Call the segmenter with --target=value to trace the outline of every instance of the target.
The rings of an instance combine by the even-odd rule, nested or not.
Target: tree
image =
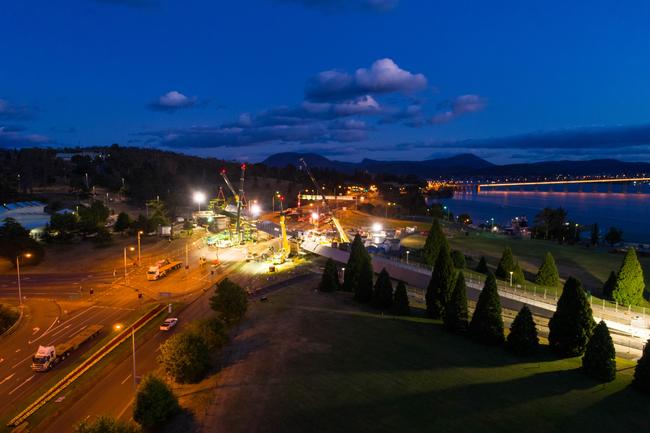
[[[209,365],[208,348],[200,335],[189,332],[183,332],[174,335],[160,345],[160,354],[158,357],[158,361],[162,366],[166,373],[178,383],[190,383],[199,381],[207,370]]]
[[[454,285],[455,271],[447,243],[445,241],[441,246],[425,296],[427,313],[431,318],[442,318],[444,314],[444,307],[451,294]]]
[[[164,380],[152,374],[147,374],[138,387],[133,412],[133,419],[147,429],[149,429],[160,426],[177,412],[180,408],[177,399],[172,390]]]
[[[464,254],[461,251],[457,250],[452,250],[451,255],[452,260],[455,268],[460,269],[464,269],[466,265],[466,262]]]
[[[393,310],[395,314],[405,316],[410,314],[409,300],[407,291],[406,286],[403,281],[399,281],[395,290],[394,295],[393,306]]]
[[[443,322],[445,327],[452,332],[464,331],[468,325],[468,310],[465,278],[463,272],[459,272],[455,283],[453,291],[449,300],[445,306]]]
[[[518,355],[529,355],[535,352],[539,345],[539,340],[535,323],[533,319],[533,315],[528,307],[525,304],[520,310],[514,320],[510,328],[510,332],[507,338],[507,347],[514,353]]]
[[[516,261],[512,277],[513,284],[518,285],[523,285],[525,282],[525,277],[524,273],[522,269]]]
[[[80,222],[80,226],[83,231],[87,233],[95,233],[99,227],[104,227],[110,213],[109,209],[100,201],[94,200],[89,207],[83,206],[79,206],[78,211]]]
[[[373,292],[373,279],[374,273],[370,257],[367,253],[366,256],[361,258],[360,269],[359,267],[358,276],[355,286],[354,299],[361,303],[367,303],[372,300]]]
[[[210,299],[210,306],[227,325],[234,325],[242,320],[247,310],[248,302],[246,292],[237,284],[226,278],[215,286],[215,293]]]
[[[650,396],[650,340],[648,340],[645,345],[643,351],[642,356],[639,360],[635,368],[634,377],[632,384],[635,388],[644,393]]]
[[[534,225],[532,231],[535,238],[554,239],[562,243],[567,233],[567,227],[566,223],[567,213],[564,209],[560,208],[554,209],[546,207],[535,216]]]
[[[339,286],[339,282],[338,271],[335,262],[330,258],[328,258],[325,265],[320,284],[319,285],[319,290],[323,292],[330,292],[338,290]]]
[[[472,223],[472,219],[470,215],[466,213],[460,213],[457,218],[459,223],[463,224],[464,225],[471,225]]]
[[[510,247],[505,247],[495,273],[495,276],[501,279],[505,280],[509,280],[510,276],[510,272],[514,272],[516,269],[516,264]]]
[[[585,353],[582,359],[582,367],[585,373],[597,380],[604,382],[608,382],[614,380],[616,372],[615,348],[608,328],[605,322],[601,321],[594,329],[594,331],[587,345]]]
[[[625,256],[617,275],[616,283],[612,292],[612,299],[622,305],[637,305],[642,302],[645,286],[643,271],[639,262],[634,248],[629,248]]]
[[[16,258],[20,256],[20,261],[21,265],[38,264],[45,254],[42,246],[37,241],[30,237],[30,232],[24,228],[14,218],[5,218],[0,228],[0,256],[11,262],[14,267],[16,266]],[[29,258],[25,254],[30,254]]]
[[[615,271],[611,271],[609,276],[605,283],[604,283],[602,291],[603,295],[606,299],[608,299],[613,300],[612,295],[617,282],[617,275]]]
[[[539,285],[546,286],[554,287],[558,285],[560,281],[559,278],[559,274],[553,257],[551,253],[547,251],[544,261],[540,267],[537,274],[535,279],[535,283]]]
[[[591,228],[590,242],[592,246],[596,246],[599,244],[600,240],[600,234],[599,227],[598,223],[594,223]]]
[[[584,353],[595,324],[590,306],[585,292],[580,281],[573,277],[569,277],[566,281],[561,295],[558,301],[556,310],[549,322],[549,345],[558,355],[566,357],[578,356]]]
[[[423,254],[426,265],[432,266],[436,263],[437,257],[442,244],[447,242],[438,219],[434,218],[425,242],[423,249]]]
[[[615,227],[610,227],[604,238],[605,241],[612,247],[616,244],[621,243],[623,240],[623,231]]]
[[[164,201],[158,199],[156,200],[150,200],[146,202],[149,214],[148,223],[150,230],[157,230],[159,226],[165,226],[170,224],[170,223],[166,207]]]
[[[132,224],[130,216],[126,213],[124,212],[120,212],[117,217],[114,227],[113,227],[115,231],[122,233],[130,228],[131,224]]]
[[[374,286],[374,290],[372,299],[373,307],[384,310],[390,308],[393,302],[393,288],[389,273],[388,273],[384,267],[379,274]]]
[[[476,272],[482,273],[486,275],[489,270],[486,260],[484,256],[481,256],[480,260],[476,268]]]
[[[73,233],[78,230],[79,219],[74,213],[55,213],[50,218],[50,222],[47,229],[48,236],[48,240],[58,240],[63,242],[67,242],[73,237]]]
[[[361,268],[364,261],[370,259],[367,251],[359,234],[357,234],[350,246],[350,253],[348,261],[346,265],[344,273],[343,291],[356,292]]]
[[[227,326],[222,320],[216,317],[193,320],[187,329],[187,331],[195,334],[201,337],[203,341],[210,351],[214,351],[215,349],[219,349],[225,345],[228,339]]]
[[[504,340],[503,323],[501,312],[501,307],[499,295],[497,289],[497,282],[494,274],[489,272],[484,286],[479,296],[469,327],[470,334],[479,341],[488,344],[495,345],[502,344]]]
[[[138,426],[131,423],[119,420],[109,416],[101,416],[93,421],[85,420],[76,425],[74,429],[75,433],[139,433],[142,431]]]

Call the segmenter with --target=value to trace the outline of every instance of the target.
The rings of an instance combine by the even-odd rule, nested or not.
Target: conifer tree
[[[616,284],[613,290],[612,295],[613,300],[623,305],[639,305],[643,299],[645,285],[643,271],[639,262],[634,248],[629,248],[625,256],[623,262],[617,274]]]
[[[608,382],[614,380],[616,372],[615,348],[608,328],[605,322],[602,321],[594,328],[594,332],[589,341],[584,355],[582,359],[582,366],[585,373],[597,380],[604,382]]]
[[[481,256],[480,260],[476,268],[476,272],[477,272],[485,274],[489,271],[486,260],[484,256]]]
[[[403,281],[399,281],[395,290],[394,296],[393,309],[394,313],[398,315],[410,315],[410,309],[408,295],[407,291],[406,286]]]
[[[484,287],[479,296],[477,304],[469,326],[469,330],[472,336],[482,343],[495,345],[502,344],[504,340],[503,324],[500,300],[497,289],[497,284],[495,276],[490,272],[487,277]]]
[[[549,345],[558,355],[566,357],[578,356],[584,353],[595,324],[587,296],[580,281],[573,277],[569,277],[566,281],[561,295],[558,301],[556,310],[549,322]]]
[[[423,248],[423,254],[425,262],[428,266],[433,266],[435,263],[442,243],[446,243],[446,239],[438,219],[434,218]]]
[[[444,307],[452,291],[456,272],[450,255],[447,243],[445,241],[441,246],[427,290],[426,295],[426,299],[427,313],[430,317],[438,319],[443,317],[444,311]]]
[[[374,289],[372,301],[374,307],[383,310],[390,308],[392,306],[393,298],[393,288],[389,273],[384,267],[379,274],[374,286]]]
[[[350,248],[350,255],[344,273],[343,290],[356,293],[361,268],[364,260],[370,260],[370,257],[359,234],[356,234]]]
[[[360,267],[358,273],[358,278],[355,285],[354,299],[359,302],[364,303],[371,302],[373,294],[373,279],[374,273],[370,257],[368,254],[366,256],[361,258]]]
[[[635,388],[644,393],[650,396],[650,340],[648,340],[645,345],[642,356],[639,360],[635,369],[634,378],[632,383]]]
[[[533,315],[528,307],[525,304],[520,310],[514,320],[510,328],[510,332],[507,338],[507,347],[513,352],[518,355],[529,355],[535,352],[539,346],[539,340],[535,323],[533,319]]]
[[[458,250],[452,250],[451,256],[455,268],[460,269],[464,269],[466,265],[466,262],[464,254],[460,251]]]
[[[501,279],[509,280],[511,270],[513,274],[516,269],[516,263],[511,250],[510,247],[506,247],[503,252],[495,273],[495,276]]]
[[[607,299],[612,300],[612,296],[617,280],[617,275],[615,271],[611,271],[609,276],[605,283],[604,283],[602,291],[603,293],[603,297]]]
[[[518,285],[523,285],[525,282],[525,277],[524,273],[522,269],[517,262],[515,265],[515,268],[513,272],[513,284]]]
[[[339,289],[339,285],[338,271],[334,261],[330,258],[328,258],[325,265],[320,284],[319,285],[319,290],[323,292],[331,292]]]
[[[464,331],[468,325],[468,310],[465,278],[463,273],[459,271],[453,291],[449,300],[445,306],[445,313],[443,318],[445,327],[452,332]]]
[[[559,274],[553,257],[551,253],[547,251],[544,261],[540,267],[536,276],[535,281],[536,284],[544,286],[554,287],[558,285],[560,281],[559,278]]]

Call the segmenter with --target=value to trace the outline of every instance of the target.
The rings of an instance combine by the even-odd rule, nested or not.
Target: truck
[[[104,325],[91,325],[86,327],[74,335],[68,340],[59,344],[47,346],[39,346],[35,354],[32,358],[32,362],[31,366],[32,370],[39,372],[44,372],[48,371],[61,361],[66,358],[83,344],[89,340],[97,336],[103,329]]]
[[[159,261],[154,265],[149,267],[147,274],[147,278],[149,281],[153,281],[157,280],[166,276],[168,272],[178,269],[180,269],[182,265],[182,261],[175,261],[168,259],[163,260]]]

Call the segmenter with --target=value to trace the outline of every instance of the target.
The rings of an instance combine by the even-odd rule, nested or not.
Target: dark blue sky
[[[171,0],[69,0],[61,2],[23,0],[3,3],[0,19],[0,146],[51,145],[107,145],[115,143],[166,148],[197,154],[257,161],[277,151],[314,151],[340,160],[379,159],[421,159],[470,151],[495,162],[610,157],[632,160],[650,160],[650,4],[646,1],[537,1],[298,0],[177,1]]]

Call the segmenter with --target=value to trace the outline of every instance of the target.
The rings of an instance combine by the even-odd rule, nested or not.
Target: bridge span
[[[611,183],[625,183],[646,182],[650,182],[650,177],[636,177],[634,178],[606,178],[588,179],[570,180],[548,181],[515,182],[492,183],[476,184],[476,187],[479,192],[485,188],[508,187],[538,186],[549,185],[559,185],[582,184]]]

